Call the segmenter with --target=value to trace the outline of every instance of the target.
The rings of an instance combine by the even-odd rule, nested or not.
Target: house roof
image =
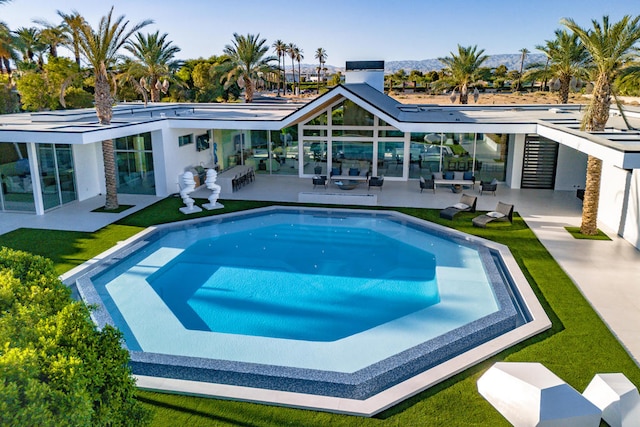
[[[324,94],[307,103],[196,104],[168,103],[144,105],[140,103],[126,103],[115,106],[111,125],[99,125],[93,109],[86,109],[0,115],[0,142],[21,142],[85,144],[165,128],[204,129],[247,129],[277,130],[306,121],[345,97],[404,132],[467,133],[536,133],[600,158],[608,156],[616,165],[626,168],[640,168],[640,131],[626,129],[626,125],[618,115],[612,115],[606,132],[580,132],[580,122],[584,107],[579,105],[462,105],[404,104],[364,83],[338,85]],[[628,108],[629,121],[634,128],[640,128],[640,109]]]

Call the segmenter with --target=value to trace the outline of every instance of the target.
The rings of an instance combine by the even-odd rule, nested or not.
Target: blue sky
[[[133,24],[148,18],[155,20],[154,24],[145,28],[144,32],[160,31],[182,49],[178,58],[187,59],[219,55],[232,38],[233,32],[259,34],[271,45],[277,39],[294,43],[304,50],[304,63],[315,63],[314,54],[319,46],[328,52],[328,64],[343,67],[346,60],[419,60],[447,56],[460,44],[464,46],[476,45],[488,54],[516,53],[524,47],[535,53],[535,46],[553,37],[554,30],[561,27],[560,18],[570,17],[583,26],[591,26],[591,20],[607,15],[614,21],[626,14],[640,16],[640,0],[510,0],[446,0],[341,0],[310,1],[290,0],[244,0],[240,1],[218,0],[113,0],[106,2],[91,0],[13,0],[0,8],[0,19],[14,29],[23,26],[34,26],[32,19],[42,19],[59,24],[58,9],[64,12],[79,11],[94,27],[113,4],[115,15],[125,15]]]

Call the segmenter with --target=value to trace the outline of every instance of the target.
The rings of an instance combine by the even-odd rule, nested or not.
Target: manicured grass
[[[602,231],[599,228],[596,235],[586,235],[580,233],[580,227],[564,227],[575,239],[592,240],[605,240],[610,241],[611,239]]]
[[[478,214],[460,213],[453,222],[440,219],[438,210],[406,208],[399,211],[505,244],[509,247],[554,324],[552,329],[515,346],[485,362],[425,391],[371,419],[246,403],[140,391],[137,397],[155,412],[153,426],[187,425],[194,426],[382,426],[510,426],[477,392],[476,381],[484,371],[496,361],[530,361],[541,362],[579,391],[583,391],[595,373],[622,372],[636,385],[640,385],[640,369],[626,353],[578,290],[519,216],[515,215],[513,224],[492,222],[485,230],[472,227],[471,219]],[[54,256],[59,269],[82,262],[118,241],[126,238],[148,225],[185,219],[178,211],[182,201],[169,197],[96,233],[79,233],[21,230],[0,236],[0,244]],[[222,201],[226,209],[196,214],[187,217],[214,215],[233,210],[241,210],[273,204],[266,202]],[[43,240],[48,242],[46,252],[42,246]],[[49,244],[48,236],[57,237]],[[207,200],[198,200],[199,205]]]

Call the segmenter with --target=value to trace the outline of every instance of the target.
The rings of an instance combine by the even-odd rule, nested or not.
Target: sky
[[[562,27],[559,20],[566,17],[574,19],[582,27],[591,27],[591,19],[601,20],[604,15],[609,15],[612,23],[626,14],[640,16],[640,0],[379,0],[243,0],[239,1],[219,0],[113,0],[109,1],[85,0],[12,0],[0,7],[0,19],[13,30],[22,27],[37,26],[32,20],[44,20],[56,25],[61,22],[56,10],[68,13],[78,10],[94,28],[113,5],[115,16],[124,15],[131,25],[150,18],[155,22],[143,29],[144,34],[159,31],[181,49],[177,59],[206,58],[223,53],[224,46],[230,43],[234,34],[260,34],[270,47],[275,40],[293,43],[303,50],[303,63],[316,64],[315,53],[321,46],[328,53],[327,64],[340,67],[350,60],[419,60],[450,56],[450,52],[457,51],[457,45],[468,46],[476,45],[487,54],[517,54],[523,47],[536,54],[535,46],[554,38],[554,30]],[[60,54],[71,55],[63,49]]]

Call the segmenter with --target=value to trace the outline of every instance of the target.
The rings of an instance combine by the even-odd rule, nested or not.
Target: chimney
[[[356,83],[365,83],[382,92],[384,92],[384,61],[347,61],[345,69],[345,84]]]

